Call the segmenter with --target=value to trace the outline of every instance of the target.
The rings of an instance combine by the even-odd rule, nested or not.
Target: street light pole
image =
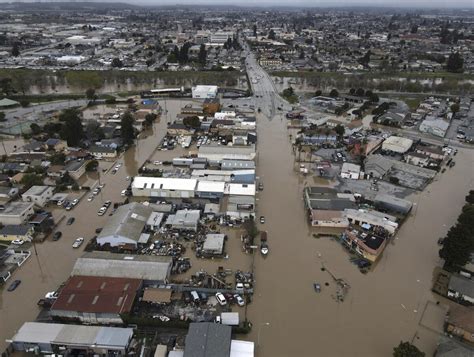
[[[265,323],[261,323],[258,330],[257,339],[257,347],[261,346],[260,345],[260,338],[261,328],[264,326],[270,326],[270,323],[268,322],[263,322]]]

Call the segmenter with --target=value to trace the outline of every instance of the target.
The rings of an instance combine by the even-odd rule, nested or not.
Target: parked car
[[[127,194],[127,190],[122,190],[121,192],[121,196],[126,196]]]
[[[79,199],[75,199],[70,203],[74,206],[75,206],[79,203]]]
[[[22,239],[16,239],[12,241],[11,244],[16,245],[22,245],[26,242]]]
[[[264,187],[264,185],[261,181],[258,185],[258,189],[261,191],[263,191]]]
[[[102,229],[103,228],[96,228],[95,231],[96,235],[97,234],[101,233]]]
[[[91,201],[94,199],[94,195],[90,195],[87,200],[90,202]]]
[[[219,292],[215,294],[215,296],[218,302],[221,306],[225,306],[227,303],[226,299],[222,293]]]
[[[315,291],[315,292],[320,293],[321,291],[321,285],[319,283],[315,283],[314,282],[313,287]]]
[[[74,248],[78,248],[83,244],[84,240],[84,238],[82,237],[78,237],[80,238],[77,238],[74,242],[72,246]]]
[[[113,203],[109,200],[105,201],[103,206],[108,208]]]
[[[13,281],[10,285],[7,290],[10,292],[14,291],[21,283],[21,280],[17,280]]]
[[[68,225],[72,225],[74,223],[75,219],[74,217],[70,217],[67,221],[66,224]]]
[[[245,301],[244,300],[240,295],[236,294],[234,296],[234,300],[239,306],[243,306],[245,305]]]
[[[265,223],[265,217],[264,216],[260,216],[260,223],[263,224]]]
[[[56,231],[53,235],[52,239],[54,240],[52,241],[56,241],[60,239],[62,235],[62,232],[58,231]]]
[[[106,212],[107,211],[107,207],[104,206],[102,207],[98,210],[98,214],[99,216],[103,216]]]

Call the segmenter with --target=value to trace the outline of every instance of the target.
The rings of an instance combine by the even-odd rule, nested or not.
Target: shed
[[[222,313],[221,314],[221,323],[224,325],[234,326],[238,326],[239,324],[239,313],[237,312],[224,312]]]
[[[204,242],[203,249],[203,253],[213,255],[222,255],[223,253],[224,247],[225,235],[223,234],[207,234]]]

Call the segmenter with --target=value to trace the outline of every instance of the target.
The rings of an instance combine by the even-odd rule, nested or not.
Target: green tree
[[[88,173],[89,172],[97,171],[99,164],[97,160],[90,160],[86,165],[85,169]]]
[[[207,57],[207,53],[206,48],[204,44],[201,44],[199,52],[198,59],[199,63],[203,66],[205,66]]]
[[[70,108],[63,111],[59,116],[59,120],[64,123],[60,133],[62,138],[67,141],[68,146],[77,146],[81,141],[84,137],[84,133],[79,111],[75,108]]]
[[[463,71],[464,60],[463,59],[459,52],[454,52],[456,53],[451,53],[449,57],[448,58],[446,66],[447,71],[455,73],[462,73]]]
[[[114,58],[112,61],[111,66],[114,68],[119,68],[123,67],[123,62],[118,58]]]
[[[38,185],[43,185],[43,179],[41,176],[34,173],[26,173],[22,178],[20,182],[23,186],[24,184],[24,189],[27,190],[33,186]]]
[[[459,103],[453,103],[450,107],[450,108],[453,113],[454,114],[458,112],[459,112],[460,108],[460,107]]]
[[[322,91],[320,90],[316,90],[315,95],[317,97],[322,95]]]
[[[345,131],[345,129],[343,125],[339,124],[338,123],[334,129],[336,133],[339,137],[342,137],[344,135]]]
[[[363,88],[358,88],[355,93],[357,97],[358,96],[360,97],[364,96],[365,92]]]
[[[33,135],[37,135],[41,133],[42,131],[41,127],[37,124],[36,123],[32,123],[31,125],[30,123],[30,128]]]
[[[403,342],[401,341],[399,345],[393,349],[393,357],[424,357],[425,353],[421,352],[417,347],[412,344],[408,342]]]
[[[130,112],[127,112],[122,116],[121,121],[121,136],[125,145],[129,145],[133,143],[136,136],[134,125],[134,121],[135,122],[134,118]]]
[[[468,195],[466,196],[465,201],[470,204],[474,204],[474,190],[470,190]]]
[[[66,157],[67,156],[63,153],[56,153],[52,155],[51,155],[49,159],[50,163],[54,165],[64,165]]]
[[[0,112],[0,122],[6,121],[6,117],[5,119],[6,116],[4,112]]]
[[[371,93],[370,97],[369,95],[370,102],[375,103],[379,102],[379,96],[375,93]]]
[[[97,99],[96,92],[94,88],[90,88],[86,90],[85,95],[87,99],[91,101],[95,101]]]
[[[272,28],[269,32],[268,37],[268,39],[273,40],[277,39],[276,38],[276,35],[273,29]]]
[[[148,113],[145,117],[144,125],[145,124],[147,126],[151,126],[156,119],[157,117],[158,116],[154,113]]]
[[[329,96],[335,98],[339,96],[339,92],[335,89],[332,89],[329,94]]]
[[[199,117],[195,116],[192,116],[184,118],[183,123],[186,126],[192,128],[199,128],[201,125],[201,121],[200,123]]]
[[[15,42],[12,47],[12,48],[11,52],[12,56],[17,57],[20,55],[20,52],[18,43]]]
[[[256,37],[257,37],[257,26],[255,23],[253,26],[253,36]]]

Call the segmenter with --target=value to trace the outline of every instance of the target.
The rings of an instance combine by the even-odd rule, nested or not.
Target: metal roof
[[[157,281],[163,281],[168,278],[171,265],[172,258],[163,256],[130,255],[124,254],[117,254],[106,252],[97,252],[87,253],[77,260],[73,268],[71,275],[105,276],[108,277],[121,277]]]
[[[116,213],[110,217],[105,226],[97,238],[97,244],[111,243],[111,245],[119,245],[123,242],[129,242],[126,240],[138,241],[148,219],[153,212],[152,208],[136,202],[118,207]]]
[[[194,191],[197,183],[196,179],[170,178],[144,177],[138,176],[133,179],[132,188],[143,189],[177,190],[181,190]]]
[[[189,330],[185,342],[185,346],[184,357],[223,357],[230,356],[231,334],[231,327],[224,325],[205,322],[207,323],[191,323],[189,326]]]

